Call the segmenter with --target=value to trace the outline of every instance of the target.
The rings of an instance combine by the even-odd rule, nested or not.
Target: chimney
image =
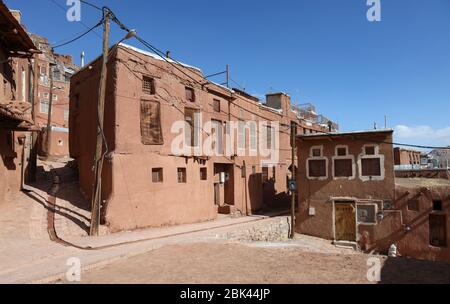
[[[166,58],[168,59],[172,58],[170,57],[171,53],[170,51],[166,51]]]
[[[81,53],[81,67],[83,68],[85,65],[85,53],[83,50]]]
[[[14,17],[19,23],[20,24],[21,24],[21,20],[22,14],[20,10],[10,10],[11,13]]]
[[[289,112],[291,108],[291,103],[290,96],[285,93],[279,92],[281,93],[275,93],[267,94],[266,97],[266,105],[269,107],[274,108],[272,109],[282,110],[286,116]]]

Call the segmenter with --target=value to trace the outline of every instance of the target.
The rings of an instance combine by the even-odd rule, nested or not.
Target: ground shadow
[[[450,264],[441,262],[426,261],[402,258],[388,258],[384,264],[381,271],[381,280],[380,284],[450,284]]]

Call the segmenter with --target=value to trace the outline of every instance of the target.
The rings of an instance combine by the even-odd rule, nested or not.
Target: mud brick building
[[[41,52],[36,58],[35,67],[37,71],[36,76],[37,95],[35,104],[36,112],[36,123],[42,130],[39,137],[39,154],[43,156],[69,156],[69,107],[70,79],[75,72],[80,68],[73,63],[72,56],[55,53],[51,48],[48,39],[35,34],[30,34],[33,41]],[[51,120],[52,132],[51,141],[48,152],[46,143],[47,135],[48,114],[50,99],[50,78],[53,77],[52,104],[52,116]]]
[[[306,117],[291,105],[290,97],[283,93],[268,94],[266,103],[237,89],[230,89],[207,80],[200,69],[171,61],[166,62],[156,55],[122,44],[112,49],[108,66],[104,132],[108,145],[107,158],[104,165],[102,184],[102,221],[111,231],[198,222],[215,219],[219,213],[251,214],[263,210],[283,209],[288,205],[290,196],[286,186],[292,163],[290,152],[290,128],[292,121],[298,125],[298,134],[322,132],[338,128],[336,124],[313,113]],[[99,58],[75,74],[71,80],[70,107],[70,155],[78,161],[81,188],[87,197],[91,198],[94,179],[93,171],[97,128],[97,104],[101,62]],[[270,154],[262,156],[259,148],[263,141]],[[182,152],[175,152],[181,139],[187,144]],[[206,146],[216,152],[211,155],[199,148]],[[186,127],[187,132],[179,133],[177,123]],[[231,129],[230,122],[236,123],[237,129]]]
[[[20,13],[16,11],[12,13],[1,0],[0,3],[0,121],[0,204],[4,202],[7,197],[21,190],[24,184],[29,168],[28,160],[32,144],[31,137],[31,132],[36,131],[31,113],[32,107],[32,97],[35,91],[32,85],[32,61],[37,51],[35,46],[27,33],[20,23]]]
[[[299,135],[297,143],[298,147],[298,162],[299,206],[296,225],[297,232],[331,240],[337,244],[353,245],[366,252],[379,252],[386,253],[392,244],[396,244],[401,255],[415,258],[446,261],[450,261],[448,216],[450,209],[450,183],[448,179],[436,178],[396,178],[394,171],[394,151],[392,143],[393,130],[373,130],[360,132]]]
[[[420,167],[422,164],[422,157],[426,157],[425,156],[422,152],[416,150],[397,148],[399,147],[395,148],[394,149],[394,164],[397,166],[411,166]]]

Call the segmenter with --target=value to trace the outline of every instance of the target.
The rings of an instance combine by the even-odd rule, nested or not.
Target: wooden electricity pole
[[[110,11],[106,9],[104,11],[104,25],[103,48],[103,56],[101,73],[99,89],[98,110],[97,142],[96,146],[95,163],[94,167],[95,173],[94,185],[92,197],[92,202],[90,236],[97,236],[99,231],[100,221],[100,215],[102,192],[102,175],[104,155],[103,156],[104,136],[104,111],[106,94],[107,74],[107,64],[109,53],[109,48],[110,16]]]
[[[292,171],[291,169],[292,174],[291,181],[294,185],[290,187],[291,193],[291,230],[290,237],[292,240],[295,236],[295,213],[296,197],[296,193],[298,185],[297,186],[296,179],[296,168],[295,164],[296,152],[296,141],[297,129],[297,125],[294,121],[291,124],[291,136],[292,158]]]

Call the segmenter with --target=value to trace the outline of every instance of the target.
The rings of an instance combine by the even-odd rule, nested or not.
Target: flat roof
[[[340,137],[356,135],[378,134],[387,133],[392,133],[395,131],[392,129],[374,129],[372,130],[361,131],[339,132],[326,132],[322,133],[306,134],[302,134],[297,136],[297,138],[306,139],[318,139],[326,137]]]

